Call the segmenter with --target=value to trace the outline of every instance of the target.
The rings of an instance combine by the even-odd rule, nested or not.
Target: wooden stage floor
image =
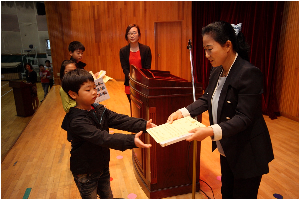
[[[35,114],[27,119],[21,118],[9,113],[16,111],[13,106],[8,109],[9,103],[14,102],[13,95],[10,100],[7,96],[1,97],[1,128],[2,148],[7,143],[12,143],[12,148],[5,146],[9,150],[6,156],[2,154],[1,175],[1,198],[10,199],[28,198],[33,199],[74,199],[81,198],[72,177],[69,167],[69,158],[70,144],[66,138],[66,132],[60,128],[61,123],[65,113],[62,107],[61,100],[59,94],[59,86],[54,86]],[[288,119],[284,117],[280,117],[274,121],[265,116],[272,140],[275,158],[270,164],[270,173],[263,176],[258,195],[258,199],[272,199],[276,198],[276,194],[281,195],[285,199],[299,199],[299,123]],[[112,181],[111,186],[115,198],[126,198],[147,199],[147,198],[136,179],[133,170],[133,166],[131,158],[131,150],[122,151],[111,150],[111,157],[110,168]],[[219,181],[220,175],[219,155],[217,151],[211,153],[211,140],[208,138],[202,142],[200,160],[200,188],[203,192],[197,191],[196,198],[201,199],[213,198],[220,199],[222,194],[220,192],[221,182]],[[124,92],[123,82],[113,80],[106,84],[111,98],[103,102],[108,108],[116,112],[129,115],[130,113],[128,100]],[[166,199],[188,199],[192,198],[192,193],[170,197]],[[203,113],[203,123],[208,126],[208,113]],[[5,82],[2,82],[2,96],[5,92],[3,90]],[[111,128],[110,132],[122,132]],[[12,131],[19,132],[19,134],[12,133]],[[15,138],[11,138],[16,134]]]

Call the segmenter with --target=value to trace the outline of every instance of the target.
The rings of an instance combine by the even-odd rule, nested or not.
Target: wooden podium
[[[138,181],[148,198],[163,198],[176,195],[184,194],[192,192],[193,162],[193,142],[182,141],[162,148],[148,133],[144,133],[140,138],[143,142],[152,144],[152,148],[148,149],[136,148],[132,150],[132,156],[135,174]],[[152,119],[155,124],[160,125],[166,123],[168,116],[173,112],[188,105],[193,102],[193,96],[192,83],[170,74],[168,71],[163,71],[143,69],[139,69],[131,65],[130,70],[131,111],[132,116],[148,120]],[[200,162],[200,143],[199,141],[197,146],[196,183],[196,189],[199,190]],[[202,95],[202,88],[200,84],[196,84],[196,98]]]
[[[16,108],[17,116],[20,116],[25,117],[33,115],[34,111],[33,110],[31,93],[30,86],[31,85],[24,82],[19,80],[20,81],[9,81],[9,87],[12,87],[13,89],[14,96]]]

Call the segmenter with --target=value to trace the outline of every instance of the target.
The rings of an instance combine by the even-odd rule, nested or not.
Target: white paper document
[[[185,117],[178,120],[174,120],[172,124],[166,123],[153,128],[147,129],[147,131],[153,138],[153,139],[163,147],[180,141],[184,140],[194,133],[192,133],[187,132],[195,128],[202,127],[207,127],[191,117]]]
[[[110,97],[106,88],[105,83],[109,80],[113,78],[106,76],[106,71],[102,70],[101,69],[96,78],[92,71],[89,71],[89,73],[93,76],[96,87],[97,93],[97,97],[95,101],[95,103],[100,103],[102,101],[109,99]]]
[[[102,78],[99,78],[95,80],[95,82],[97,93],[97,97],[95,101],[95,103],[98,103],[105,100],[109,99],[110,97],[108,93],[107,89],[104,82]]]

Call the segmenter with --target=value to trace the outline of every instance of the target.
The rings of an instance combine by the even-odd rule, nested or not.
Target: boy
[[[53,85],[53,68],[50,63],[50,60],[46,60],[45,63],[45,65],[46,71],[47,69],[50,73],[49,81],[50,91]]]
[[[85,50],[85,46],[84,48],[83,44],[78,41],[74,41],[69,44],[69,48],[68,48],[70,56],[72,57],[69,59],[75,61],[76,65],[77,68],[84,69],[84,68],[86,65],[86,63],[84,63],[81,61],[83,57],[83,53]]]
[[[74,177],[74,180],[78,188],[82,198],[97,198],[97,194],[102,198],[113,198],[112,192],[110,186],[110,174],[109,170],[110,148],[122,151],[138,147],[147,148],[151,147],[151,144],[144,144],[139,138],[143,131],[156,125],[149,120],[148,122],[143,119],[129,117],[129,116],[116,113],[106,108],[100,104],[93,104],[97,96],[96,87],[92,75],[88,72],[82,69],[76,69],[65,74],[62,83],[62,87],[67,94],[76,101],[76,106],[70,108],[63,121],[62,128],[67,131],[68,139],[72,145],[70,161],[70,169]],[[135,135],[123,134],[109,134],[109,127],[132,132],[142,131]]]

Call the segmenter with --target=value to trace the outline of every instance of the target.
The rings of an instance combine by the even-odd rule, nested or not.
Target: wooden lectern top
[[[148,98],[152,98],[152,97],[164,95],[165,96],[185,95],[189,95],[193,93],[192,86],[191,82],[179,77],[173,75],[168,71],[164,71],[145,69],[139,69],[132,65],[130,69],[130,82],[131,88],[144,95],[148,96]],[[202,96],[202,87],[201,83],[195,83],[195,88],[196,96]]]
[[[191,83],[184,79],[171,74],[170,73],[169,71],[164,71],[145,69],[139,69],[132,65],[130,73],[131,79],[131,80],[140,82],[150,87],[153,87],[162,86],[161,84],[165,84],[163,86],[166,87],[182,86],[183,87],[191,87]]]
[[[9,87],[17,88],[21,88],[30,87],[31,84],[25,82],[21,80],[15,80],[13,81],[9,81]]]

